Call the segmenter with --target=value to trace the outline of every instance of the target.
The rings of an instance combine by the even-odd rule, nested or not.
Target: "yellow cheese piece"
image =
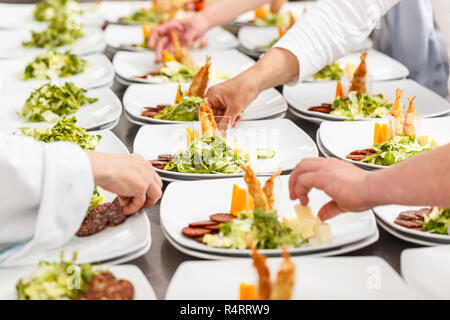
[[[438,147],[440,144],[434,139],[432,139],[430,143],[430,146],[433,148]]]
[[[314,219],[314,216],[310,207],[308,206],[302,206],[301,204],[297,204],[294,208],[300,221],[310,219]]]
[[[319,241],[324,242],[330,242],[332,239],[332,235],[330,225],[326,223],[321,222],[321,223],[316,224],[316,237]]]
[[[304,220],[301,220],[298,224],[298,228],[299,232],[302,237],[302,238],[307,239],[314,237],[316,233],[317,228],[316,227],[316,221],[312,219],[308,219]]]
[[[430,144],[430,137],[425,135],[424,136],[420,136],[418,139],[418,143],[422,146],[426,146],[426,145]]]

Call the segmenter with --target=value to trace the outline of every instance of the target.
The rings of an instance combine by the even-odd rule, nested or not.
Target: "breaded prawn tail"
[[[396,89],[396,98],[393,106],[390,111],[390,115],[394,118],[394,123],[395,135],[399,135],[403,134],[403,107],[404,107],[400,100],[401,100],[404,90],[398,89]]]
[[[295,282],[295,264],[291,261],[290,256],[285,247],[283,247],[283,251],[282,255],[284,258],[284,260],[277,275],[275,282],[273,283],[270,298],[270,300],[287,300],[291,299],[293,289]]]
[[[287,0],[273,0],[271,3],[270,8],[270,12],[273,13],[277,13],[281,10],[282,6],[286,3]]]
[[[209,107],[207,98],[205,98],[200,104],[198,112],[199,120],[201,124],[202,136],[208,137],[217,136],[218,136],[219,132],[218,131],[216,122],[212,111]]]
[[[248,191],[253,198],[255,208],[262,208],[268,212],[269,208],[268,202],[266,196],[261,188],[260,182],[255,175],[252,169],[248,166],[242,165],[241,167],[245,173],[243,178],[246,183],[248,187]]]
[[[174,30],[172,33],[172,42],[173,54],[176,61],[182,64],[184,64],[192,68],[193,64],[189,54],[186,50],[181,47],[178,37],[178,35]]]
[[[414,101],[416,97],[417,96],[412,96],[414,97],[408,97],[409,103],[409,107],[407,111],[405,116],[404,127],[404,133],[405,135],[415,137],[416,135],[416,131],[414,123],[416,116]]]
[[[270,272],[266,264],[266,257],[258,252],[254,246],[252,249],[252,254],[253,264],[258,274],[259,279],[258,283],[257,294],[257,299],[262,300],[269,300],[271,293],[271,288],[272,286],[270,276]]]
[[[194,77],[191,84],[188,92],[188,96],[196,96],[204,98],[206,93],[206,90],[208,86],[209,77],[211,64],[211,57],[207,55],[205,65],[202,66]]]
[[[351,83],[350,91],[356,91],[359,95],[363,94],[367,92],[366,83],[367,68],[366,64],[367,52],[363,51],[360,58],[361,61],[360,64],[354,73]]]
[[[274,192],[274,180],[280,175],[282,171],[280,167],[265,183],[264,188],[263,186],[263,191],[266,197],[268,205],[269,210],[273,210],[274,208],[275,201]]]

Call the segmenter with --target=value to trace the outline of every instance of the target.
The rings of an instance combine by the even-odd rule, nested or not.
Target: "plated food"
[[[290,11],[287,13],[281,12],[282,6],[288,1],[284,0],[273,0],[270,5],[266,5],[254,10],[254,17],[252,20],[246,21],[246,24],[258,26],[279,26],[286,27],[290,25],[292,12]]]
[[[78,16],[82,14],[82,9],[79,2],[74,0],[44,0],[44,1],[37,2],[33,11],[33,16],[36,21],[43,22],[52,22],[57,20],[66,19],[74,16]]]
[[[424,208],[417,210],[411,210],[400,212],[394,223],[405,228],[431,233],[445,235],[450,235],[450,209],[435,207],[430,208]]]
[[[277,25],[278,35],[278,37],[272,40],[272,41],[265,45],[258,48],[258,51],[265,52],[269,51],[275,44],[296,22],[297,21],[295,16],[294,15],[290,10],[288,13],[289,19],[289,23],[285,28],[281,25]]]

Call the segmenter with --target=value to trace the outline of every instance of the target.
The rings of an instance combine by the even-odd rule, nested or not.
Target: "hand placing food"
[[[153,168],[151,164],[140,156],[135,154],[129,155],[117,155],[86,151],[90,160],[95,184],[106,190],[116,194],[123,198],[132,198],[131,203],[125,206],[123,210],[124,214],[128,215],[136,212],[142,208],[147,208],[155,204],[162,194],[162,183],[160,178]]]

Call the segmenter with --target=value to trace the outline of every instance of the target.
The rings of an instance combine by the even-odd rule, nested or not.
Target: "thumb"
[[[330,219],[345,212],[345,211],[340,208],[338,204],[334,201],[330,201],[321,208],[318,214],[318,217],[323,221]]]

